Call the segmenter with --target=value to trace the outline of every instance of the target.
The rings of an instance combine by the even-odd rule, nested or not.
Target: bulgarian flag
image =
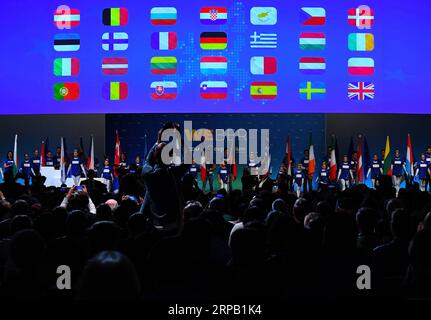
[[[94,139],[93,135],[91,135],[90,142],[90,146],[89,153],[87,159],[87,166],[88,170],[93,170],[95,169],[94,158]]]
[[[286,165],[287,171],[287,175],[291,176],[292,175],[291,160],[292,156],[291,149],[291,139],[289,135],[288,138],[286,148],[286,157],[287,161]]]
[[[312,133],[310,133],[310,137],[309,154],[309,161],[308,174],[311,178],[314,174],[316,169],[316,163],[314,151],[314,146],[312,140]]]
[[[406,166],[407,172],[409,176],[414,176],[414,163],[412,147],[411,136],[412,135],[408,134],[407,148],[406,161]]]
[[[386,143],[384,161],[384,174],[387,175],[392,175],[391,165],[390,152],[390,145],[389,136],[387,136]]]
[[[15,176],[17,174],[18,170],[18,153],[17,146],[18,136],[16,133],[14,140],[13,158],[14,162],[13,167],[13,175]]]
[[[362,146],[362,136],[359,136],[358,144],[357,149],[358,160],[357,165],[357,177],[359,182],[362,182],[363,180],[363,165]]]
[[[120,142],[120,138],[118,130],[116,130],[116,141],[114,153],[114,165],[117,169],[118,168],[120,164],[121,146]],[[114,176],[117,177],[118,177],[118,170],[114,170]]]

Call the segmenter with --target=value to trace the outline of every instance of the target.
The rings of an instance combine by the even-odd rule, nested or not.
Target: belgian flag
[[[128,24],[128,10],[125,8],[107,8],[103,10],[103,24],[107,26],[123,26]]]

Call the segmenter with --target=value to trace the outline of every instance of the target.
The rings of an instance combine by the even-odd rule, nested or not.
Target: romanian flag
[[[105,82],[107,83],[103,84],[102,90],[102,94],[103,98],[110,101],[114,101],[125,100],[128,96],[128,84],[124,82]]]
[[[385,148],[384,165],[384,174],[387,175],[392,175],[391,165],[390,152],[390,143],[389,136],[387,136],[386,144]]]

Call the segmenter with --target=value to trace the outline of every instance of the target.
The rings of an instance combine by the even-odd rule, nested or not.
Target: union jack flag
[[[348,98],[352,100],[371,100],[375,98],[375,87],[374,83],[362,82],[357,82],[353,83],[349,83],[348,86]]]

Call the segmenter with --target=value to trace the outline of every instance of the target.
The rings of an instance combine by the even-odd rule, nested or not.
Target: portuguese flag
[[[56,83],[54,86],[54,96],[55,100],[61,100],[59,101],[67,100],[65,101],[75,100],[79,99],[80,92],[80,88],[78,83]]]
[[[387,175],[392,175],[391,167],[390,150],[390,145],[389,136],[387,136],[386,143],[384,161],[384,174]]]

